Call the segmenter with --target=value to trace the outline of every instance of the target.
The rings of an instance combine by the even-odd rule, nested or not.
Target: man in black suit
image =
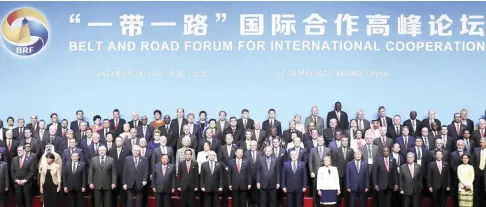
[[[83,162],[79,161],[80,155],[78,152],[73,152],[75,153],[70,154],[70,161],[63,164],[62,176],[64,189],[64,192],[68,194],[68,207],[84,207],[84,202],[83,193],[86,192],[87,180],[87,170],[88,166]]]
[[[431,110],[429,110],[428,113],[428,118],[422,120],[422,127],[427,127],[430,131],[432,128],[432,123],[434,122],[439,126],[441,126],[441,122],[440,120],[435,118],[435,111]]]
[[[111,124],[109,119],[104,119],[103,122],[103,128],[98,131],[98,132],[100,135],[100,139],[106,141],[106,138],[110,132],[113,136],[116,136],[115,131],[111,129]]]
[[[17,148],[19,145],[19,141],[14,139],[13,138],[13,132],[12,130],[8,130],[6,133],[6,138],[4,142],[6,146],[7,151],[6,154],[5,159],[9,165],[10,166],[12,162],[12,159],[17,156]]]
[[[449,172],[450,168],[447,162],[442,161],[443,152],[440,150],[436,150],[435,153],[436,161],[429,163],[427,173],[428,171],[428,189],[432,194],[432,203],[431,201],[433,207],[446,207],[447,195],[450,189],[450,174]]]
[[[19,118],[17,121],[18,127],[13,129],[13,133],[14,139],[19,140],[20,142],[20,140],[25,138],[24,131],[26,127],[24,126],[25,122],[23,118]]]
[[[342,137],[341,140],[341,147],[332,149],[331,153],[332,161],[333,165],[338,169],[340,186],[341,188],[341,198],[343,198],[346,202],[348,199],[349,195],[346,190],[346,164],[354,159],[354,150],[346,146],[348,146],[348,138],[346,137]],[[338,203],[341,204],[341,199],[338,199]]]
[[[69,129],[68,128],[68,121],[65,119],[64,118],[61,122],[61,127],[59,136],[64,137],[66,137],[69,131],[70,130],[71,130],[71,131],[74,135],[74,131],[73,130]]]
[[[37,139],[32,137],[32,134],[31,129],[27,128],[26,128],[24,132],[25,138],[25,139],[20,140],[19,144],[23,146],[26,143],[30,143],[31,147],[31,152],[38,154],[39,153],[39,149],[41,145],[40,141]]]
[[[226,128],[223,132],[223,135],[226,136],[227,134],[231,134],[233,138],[235,143],[237,143],[241,140],[244,140],[244,130],[241,129],[243,128],[238,128],[237,125],[237,121],[236,117],[230,117],[230,127]]]
[[[341,110],[342,109],[342,105],[341,102],[336,102],[334,106],[334,110],[327,113],[327,128],[331,127],[330,126],[330,120],[334,118],[335,119],[337,120],[337,128],[342,129],[340,130],[345,130],[349,129],[349,122],[347,113]]]
[[[58,143],[61,141],[61,137],[60,137],[56,135],[57,131],[57,129],[53,126],[52,125],[49,129],[49,134],[45,136],[44,137],[41,141],[41,143],[39,151],[40,153],[44,153],[45,146],[48,144],[52,144],[55,148],[55,149],[58,154],[62,154],[62,151],[59,151]]]
[[[422,189],[422,177],[423,177],[421,168],[418,164],[414,162],[415,154],[411,152],[406,154],[407,163],[400,166],[399,183],[400,192],[404,197],[404,206],[406,207],[410,206],[410,204],[414,207],[420,207],[420,196]]]
[[[252,131],[253,136],[252,139],[256,140],[258,144],[258,149],[262,149],[262,145],[263,141],[267,136],[266,131],[262,130],[260,126],[261,126],[259,121],[257,120],[255,121],[254,122],[254,129]]]
[[[302,138],[303,137],[302,132],[296,129],[296,124],[294,120],[291,120],[289,123],[289,129],[283,131],[283,138],[286,144],[292,142],[292,138],[291,137],[292,133],[296,133],[298,137]]]
[[[179,177],[178,182],[178,188],[177,190],[181,192],[180,206],[183,207],[189,206],[190,207],[195,207],[195,193],[198,189],[199,184],[198,179],[199,172],[198,171],[199,167],[197,162],[191,159],[193,155],[193,151],[190,149],[186,149],[184,153],[185,155],[185,159],[179,163],[178,176]]]
[[[51,125],[52,126],[56,127],[57,130],[56,135],[58,136],[62,136],[62,124],[58,121],[58,117],[57,113],[52,113],[50,116],[51,120],[51,123],[47,125],[47,129],[49,129]]]
[[[7,163],[3,161],[0,161],[0,207],[5,207],[5,202],[6,195],[10,187],[10,181],[9,172],[9,168]],[[0,153],[0,160],[3,160],[3,153]]]
[[[265,155],[259,158],[259,167],[257,168],[256,179],[257,184],[256,188],[260,190],[260,207],[267,207],[265,206],[276,207],[277,205],[277,192],[276,190],[280,188],[280,166],[279,166],[276,158],[272,156],[273,150],[272,146],[267,146],[264,151]]]
[[[185,118],[184,117],[184,109],[182,108],[178,108],[176,112],[177,112],[177,117],[170,122],[170,129],[172,133],[172,142],[173,140],[172,146],[174,146],[174,141],[178,139],[183,133],[183,126],[188,124],[188,120]]]
[[[216,162],[215,159],[217,155],[214,151],[210,151],[208,156],[209,161],[202,163],[200,177],[200,186],[201,190],[204,194],[204,207],[209,207],[218,206],[219,201],[219,197],[218,192],[223,192],[223,181],[222,174],[224,170],[220,162]]]
[[[475,125],[474,126],[474,121],[473,121],[470,119],[468,119],[468,113],[467,109],[461,109],[460,114],[460,121],[463,125],[467,126],[466,130],[467,129],[472,133],[474,129]],[[456,121],[451,122],[453,123]]]
[[[442,160],[449,162],[449,154],[450,152],[443,148],[443,141],[442,139],[438,139],[436,140],[435,141],[435,148],[429,151],[429,156],[430,162],[434,162],[432,161],[437,160],[436,155],[436,151],[442,151]]]
[[[428,128],[424,127],[421,129],[421,136],[417,136],[420,137],[421,137],[424,142],[424,146],[427,150],[431,150],[435,148],[435,139],[436,139],[433,135],[429,134]]]
[[[282,130],[281,123],[275,119],[276,113],[277,112],[273,109],[269,109],[268,113],[269,119],[264,121],[262,125],[262,129],[268,132],[272,131],[270,129],[274,127],[277,129],[277,134],[278,136],[282,136]]]
[[[421,135],[421,130],[422,124],[420,120],[417,120],[417,112],[415,111],[411,111],[410,114],[410,119],[406,120],[403,125],[408,127],[410,131],[410,135],[417,137]]]
[[[391,138],[387,137],[386,138],[387,130],[385,127],[380,127],[380,131],[381,137],[377,138],[373,140],[373,145],[375,145],[379,147],[378,151],[381,156],[383,151],[383,150],[385,147],[390,149],[391,148],[393,144],[393,140]],[[390,128],[392,128],[391,126]]]
[[[130,156],[130,150],[123,146],[123,140],[120,136],[115,139],[115,143],[116,147],[113,148],[106,154],[110,157],[114,159],[115,169],[112,170],[116,173],[116,178],[115,183],[116,187],[113,189],[113,193],[112,204],[115,205],[119,199],[122,205],[126,203],[126,194],[122,189],[122,185],[123,171],[125,163],[125,158],[129,156]]]
[[[148,119],[145,115],[141,117],[141,123],[138,127],[137,130],[139,134],[138,137],[144,138],[148,141],[146,142],[150,142],[153,138],[154,127],[153,126],[148,124]]]
[[[342,135],[342,130],[338,129],[337,128],[337,119],[333,118],[330,120],[329,127],[323,131],[323,135],[325,140],[326,146],[330,145],[328,144],[335,140],[336,132],[339,131],[340,131]]]
[[[27,128],[31,130],[33,132],[37,131],[38,127],[37,117],[36,115],[32,115],[31,117],[30,115],[31,123],[27,124],[26,127]]]
[[[130,126],[130,128],[138,128],[140,126],[139,113],[137,112],[133,112],[132,115],[132,120],[128,122]]]
[[[383,156],[378,156],[375,161],[372,172],[373,179],[373,185],[378,194],[379,199],[378,204],[379,207],[387,207],[391,206],[391,200],[393,191],[398,191],[398,179],[397,164],[395,159],[390,156],[390,151],[388,147],[384,147],[382,152]]]
[[[479,143],[475,143],[473,139],[471,139],[471,135],[470,131],[466,129],[463,134],[463,139],[465,146],[465,151],[470,154],[473,152],[476,147],[478,147]]]
[[[99,150],[99,156],[92,158],[91,161],[88,174],[88,183],[90,189],[94,190],[94,201],[95,207],[108,207],[112,206],[112,190],[116,188],[117,175],[115,163],[114,159],[112,157],[106,156],[106,147],[100,145]]]
[[[10,173],[12,180],[14,183],[14,187],[16,198],[16,203],[18,207],[32,207],[32,196],[31,194],[33,177],[35,173],[34,159],[24,156],[24,150],[23,146],[17,146],[17,152],[18,156],[12,159],[12,163],[10,169]]]
[[[160,162],[155,165],[153,169],[152,176],[152,190],[156,196],[156,207],[170,207],[171,194],[174,193],[176,185],[176,171],[174,165],[169,164],[169,159],[167,154],[163,154],[160,158]]]
[[[363,110],[358,110],[357,113],[356,118],[359,130],[366,131],[371,128],[370,121],[366,119],[364,119],[364,114]]]
[[[133,207],[133,196],[136,196],[135,203],[136,207],[143,207],[143,189],[147,184],[148,179],[149,175],[149,161],[144,157],[140,157],[141,150],[140,146],[136,145],[132,147],[132,156],[125,157],[122,180],[124,190],[127,191],[127,198],[126,207]]]
[[[378,119],[380,122],[380,126],[388,128],[388,127],[392,127],[393,123],[392,119],[391,118],[386,116],[386,110],[384,106],[380,106],[378,109],[379,116]]]
[[[80,130],[80,126],[83,121],[84,123],[84,112],[82,110],[78,110],[77,112],[76,110],[76,115],[77,119],[76,120],[71,122],[70,127],[70,129],[74,131],[75,133],[79,131]],[[87,121],[86,123],[87,127],[89,127],[89,123]]]
[[[35,137],[40,140],[42,140],[49,135],[48,130],[49,129],[48,127],[46,131],[46,127],[45,122],[44,120],[40,120],[38,126],[37,130],[35,131],[31,131],[34,137]],[[25,134],[25,129],[24,131],[24,136]]]
[[[455,113],[454,116],[454,120],[448,127],[449,136],[454,138],[457,139],[462,139],[464,134],[464,131],[467,130],[468,126],[463,124],[461,120],[461,114],[459,113]]]
[[[241,112],[242,116],[243,117],[237,120],[237,127],[243,130],[250,129],[254,129],[254,120],[249,118],[249,110],[247,109],[243,109]]]
[[[440,135],[436,138],[438,139],[442,139],[443,143],[443,148],[448,151],[451,152],[455,151],[456,149],[457,141],[458,140],[452,137],[448,136],[448,130],[447,126],[443,125],[441,128],[441,130]]]
[[[245,207],[247,204],[247,193],[251,188],[252,179],[251,174],[251,168],[250,164],[248,160],[243,159],[243,148],[237,148],[235,153],[236,155],[236,159],[230,161],[228,168],[228,174],[229,188],[232,192],[232,207]]]
[[[393,121],[393,125],[394,126],[387,128],[387,136],[394,140],[398,137],[401,136],[402,136],[401,131],[402,127],[401,122],[401,116],[399,115],[395,115]]]
[[[112,129],[116,134],[117,136],[123,132],[123,126],[126,122],[125,119],[121,119],[120,116],[120,111],[118,109],[114,109],[113,112],[113,117],[110,121],[110,126],[111,124]]]
[[[482,118],[483,119],[479,119],[478,129],[473,131],[472,134],[472,139],[475,140],[476,143],[480,143],[480,139],[486,137],[486,120]]]

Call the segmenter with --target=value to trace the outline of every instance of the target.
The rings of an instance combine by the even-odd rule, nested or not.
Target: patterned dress
[[[473,205],[473,189],[474,173],[474,169],[471,165],[467,164],[463,164],[459,166],[458,165],[457,173],[459,181],[458,197],[459,201],[459,207],[472,207]],[[470,190],[465,190],[463,187],[466,186],[470,186]]]

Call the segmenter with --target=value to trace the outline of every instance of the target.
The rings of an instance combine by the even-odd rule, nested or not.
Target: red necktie
[[[11,149],[11,141],[9,139],[8,144],[8,150],[10,153]]]
[[[241,167],[241,165],[240,160],[237,160],[237,167],[238,173],[240,173]]]
[[[386,167],[388,173],[389,171],[389,162],[388,158],[384,159],[386,160]]]
[[[62,133],[63,138],[65,135],[65,130],[63,128]]]
[[[118,120],[115,120],[115,129],[118,129]]]
[[[460,135],[460,125],[458,124],[456,124],[456,129],[457,135]]]
[[[187,172],[189,175],[190,171],[190,162],[188,161],[186,161]]]
[[[485,137],[484,129],[481,130],[482,134],[481,132],[481,137]]]

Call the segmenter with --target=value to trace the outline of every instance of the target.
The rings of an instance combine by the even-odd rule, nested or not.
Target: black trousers
[[[219,206],[219,201],[218,196],[219,198],[219,192],[205,192],[204,195],[204,207],[215,207]]]
[[[128,207],[132,207],[133,205],[133,201],[134,201],[133,197],[135,196],[135,206],[138,207],[142,207],[143,205],[143,191],[134,189],[127,189],[127,199],[126,206]]]
[[[364,192],[353,192],[353,191],[350,193],[349,204],[348,206],[353,207],[357,206],[356,205],[356,203],[358,207],[365,207],[366,205],[366,193]]]
[[[94,203],[95,207],[108,207],[112,206],[112,192],[111,188],[110,190],[101,189],[103,190],[96,190],[95,188],[94,193]]]
[[[459,182],[456,174],[453,174],[451,178],[451,186],[450,191],[449,193],[451,198],[452,204],[452,206],[458,206],[458,184]]]
[[[249,195],[248,204],[249,206],[254,205],[258,205],[260,202],[260,193],[256,186],[256,179],[252,184],[250,190],[248,191]]]
[[[432,206],[435,207],[446,207],[447,191],[446,189],[435,189],[437,190],[433,190],[432,195]]]
[[[6,194],[8,193],[4,192],[6,193],[0,193],[0,207],[6,207],[6,203],[5,202]]]
[[[420,192],[416,192],[418,193],[414,193],[411,195],[404,195],[404,207],[409,207],[411,205],[413,207],[420,207],[420,199],[421,197]]]
[[[159,193],[155,193],[156,197],[156,207],[170,207],[170,205],[171,193],[167,193],[161,192]]]
[[[267,206],[272,207],[276,207],[277,205],[277,193],[276,189],[265,189],[261,188],[260,191],[260,207],[265,207]]]
[[[181,196],[180,201],[181,207],[187,207],[185,206],[194,207],[195,205],[195,195],[194,188],[189,188],[191,189],[183,189],[181,192]]]
[[[84,207],[84,201],[83,192],[79,191],[68,191],[67,195],[68,199],[68,207]]]
[[[383,189],[378,192],[378,207],[391,207],[391,201],[392,195],[394,191],[390,189]]]
[[[27,183],[22,186],[18,185],[19,184],[14,184],[14,186],[16,197],[16,203],[18,207],[32,207],[32,203],[31,186],[32,186],[31,183]]]
[[[340,198],[338,198],[338,206],[341,206],[341,203],[344,199],[345,203],[348,202],[349,194],[346,188],[346,180],[345,175],[344,177],[340,177],[339,179],[341,191]]]
[[[118,206],[123,207],[126,205],[127,199],[127,194],[123,188],[122,180],[117,178],[117,182],[116,187],[113,191],[111,197],[112,201],[111,206],[113,207],[117,207],[118,202],[120,205]]]
[[[246,207],[247,203],[247,195],[248,191],[246,190],[239,190],[233,189],[232,192],[232,207]]]
[[[290,207],[302,207],[303,205],[303,192],[298,189],[298,192],[288,192],[287,195],[287,206]]]
[[[486,201],[485,188],[484,171],[480,171],[480,174],[478,175],[475,174],[474,187],[474,206],[481,207],[486,206]]]
[[[317,207],[320,205],[320,196],[319,198],[316,188],[317,190],[317,180],[316,178],[312,178],[312,182],[311,180],[312,186],[311,184],[312,188],[313,189],[308,189],[310,190],[309,193],[311,193],[312,196],[314,201],[314,206]],[[317,172],[316,175],[317,177]]]
[[[392,194],[391,206],[398,207],[404,206],[403,205],[403,195],[401,195],[399,190],[397,191],[393,191]]]

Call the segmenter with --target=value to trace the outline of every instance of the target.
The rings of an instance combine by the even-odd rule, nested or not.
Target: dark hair
[[[164,156],[168,157],[168,154],[162,154],[160,158],[164,157]]]
[[[102,119],[100,115],[95,115],[93,118],[93,122],[94,122],[98,119],[102,120],[100,119]]]
[[[237,118],[233,116],[231,117],[230,118],[230,122],[232,119],[237,120]]]
[[[44,156],[48,159],[55,159],[55,155],[52,153],[48,153]]]
[[[156,110],[152,113],[155,115],[157,113],[162,114],[160,110]]]
[[[92,129],[89,127],[88,126],[85,130],[85,132],[90,131],[92,132]]]
[[[242,147],[237,147],[235,151],[241,150],[244,151]]]
[[[109,121],[109,119],[105,119],[107,118],[103,119],[103,123],[105,121]]]
[[[441,128],[444,127],[448,128],[447,127],[447,125],[442,125]]]
[[[216,119],[213,118],[209,120],[208,123],[211,123],[209,122],[214,121],[216,123],[217,122]]]
[[[108,135],[112,135],[112,137],[114,137],[114,133],[112,132],[107,132],[106,135],[105,140],[107,136],[108,138]]]
[[[205,141],[203,144],[203,146],[206,144],[210,145],[208,146],[211,147],[211,143],[209,141]]]
[[[244,109],[240,112],[243,114],[243,113],[248,112],[249,114],[249,110],[248,109]]]
[[[119,109],[114,109],[113,112],[114,114],[115,112],[120,113]]]
[[[272,108],[268,110],[268,113],[272,112],[272,111],[276,113],[275,109]]]
[[[191,149],[186,149],[184,152],[185,155],[187,151],[188,153],[188,150],[191,154],[192,156],[192,152],[193,153]]]
[[[221,115],[219,114],[224,113],[226,117],[227,113],[224,111],[220,111],[218,115]]]
[[[382,109],[386,109],[385,108],[384,106],[379,106],[378,111]]]
[[[51,119],[54,115],[57,116],[59,115],[57,113],[52,113],[50,116]]]
[[[12,117],[8,117],[7,119],[7,123],[10,119],[11,120],[14,122],[16,120]]]
[[[80,111],[83,115],[85,113],[81,110],[77,110],[76,112],[76,116]]]
[[[199,116],[201,116],[201,114],[205,114],[207,117],[207,115],[206,111],[203,110],[199,112]]]
[[[276,139],[280,142],[282,140],[277,136],[273,138],[272,141]]]
[[[68,120],[67,119],[63,119],[61,122],[65,121],[68,122]]]
[[[436,149],[438,150],[435,150],[435,154],[437,154],[437,152],[439,152],[443,153],[444,152],[440,149]]]
[[[27,142],[25,143],[24,143],[23,147],[24,145],[24,149],[27,145],[31,146],[31,144]]]

